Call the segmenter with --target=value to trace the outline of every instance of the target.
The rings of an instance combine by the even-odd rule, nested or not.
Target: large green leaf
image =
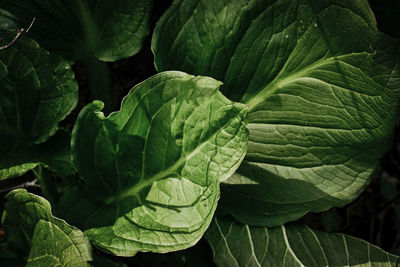
[[[51,55],[32,41],[21,37],[13,46],[0,52],[0,145],[1,149],[0,162],[0,179],[19,175],[32,168],[41,162],[47,163],[63,155],[68,152],[68,137],[62,132],[51,138],[53,147],[39,145],[56,133],[59,121],[66,117],[75,106],[78,99],[77,84],[69,64],[57,56]]]
[[[95,54],[97,58],[106,61],[113,61],[134,55],[139,51],[145,38],[149,32],[149,18],[153,2],[152,0],[123,0],[111,1],[89,0],[74,0],[66,1],[62,0],[48,1],[21,0],[17,1],[9,0],[0,0],[0,8],[8,11],[14,15],[21,27],[26,27],[34,17],[36,22],[28,33],[42,46],[52,52],[56,52],[73,59]]]
[[[18,248],[25,252],[25,255],[18,255],[25,258],[26,266],[32,267],[53,266],[69,266],[73,267],[80,266],[90,266],[88,262],[92,260],[91,251],[91,246],[88,240],[79,229],[69,225],[64,221],[52,216],[50,203],[43,198],[29,193],[25,190],[21,189],[17,189],[9,193],[6,197],[7,201],[2,219],[2,223],[4,227],[6,236],[9,242],[10,246]]]
[[[272,267],[287,266],[395,266],[400,257],[388,253],[377,247],[360,239],[341,234],[330,234],[313,230],[306,226],[291,225],[272,228],[258,227],[253,227],[239,223],[231,219],[219,218],[215,218],[206,234],[206,238],[211,246],[214,256],[214,260],[218,266],[242,267],[249,266]]]
[[[377,167],[380,159],[390,146],[397,112],[400,84],[398,46],[377,31],[373,15],[366,0],[282,0],[226,1],[176,0],[159,22],[155,30],[152,45],[158,70],[176,69],[197,75],[206,75],[225,82],[221,90],[229,99],[245,103],[249,108],[248,120],[249,142],[246,158],[239,169],[222,187],[222,204],[234,217],[245,223],[271,226],[297,219],[309,211],[322,211],[334,206],[341,206],[355,199],[366,186]]]
[[[73,131],[72,140],[72,151],[74,164],[83,181],[87,193],[78,190],[65,197],[66,203],[79,202],[72,214],[82,214],[81,218],[75,221],[89,230],[84,231],[97,247],[118,255],[128,256],[133,255],[138,251],[164,252],[183,249],[193,245],[200,239],[211,221],[219,198],[219,184],[233,174],[239,165],[245,154],[247,143],[247,131],[244,120],[247,110],[244,104],[231,102],[218,91],[221,83],[208,77],[196,77],[180,72],[166,72],[154,76],[133,88],[123,101],[120,110],[105,118],[101,111],[103,104],[98,101],[91,103],[81,111]]]

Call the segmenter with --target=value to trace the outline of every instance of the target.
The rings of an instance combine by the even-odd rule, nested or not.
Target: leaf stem
[[[94,100],[100,100],[104,103],[104,107],[103,111],[106,116],[113,111],[114,107],[113,94],[110,77],[110,72],[107,63],[99,60],[94,56],[89,56],[83,59],[85,64],[87,73],[91,99]]]
[[[27,29],[23,28],[22,27],[19,31],[18,29],[16,36],[7,44],[3,46],[0,46],[0,50],[3,50],[8,48],[12,46],[22,35],[22,34],[26,33],[30,30],[33,25],[34,21],[35,23],[35,18],[34,16],[30,24]]]
[[[77,51],[82,55],[81,57],[86,67],[90,92],[91,100],[101,100],[105,105],[103,112],[107,114],[113,111],[113,95],[110,77],[110,72],[107,63],[99,60],[95,55],[99,41],[99,34],[98,27],[90,11],[87,0],[78,0],[76,2],[78,7],[80,23],[84,34],[84,39],[81,51]]]
[[[32,170],[40,185],[41,190],[44,197],[52,204],[57,202],[58,198],[57,192],[56,188],[54,184],[51,180],[50,176],[48,172],[44,167],[39,165],[39,166]]]

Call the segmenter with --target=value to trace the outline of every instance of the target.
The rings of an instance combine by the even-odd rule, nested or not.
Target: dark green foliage
[[[395,266],[398,262],[396,244],[389,248],[385,239],[372,240],[372,235],[383,236],[385,225],[374,228],[375,216],[383,221],[392,211],[392,225],[385,232],[400,230],[398,207],[388,208],[400,198],[398,153],[392,145],[398,117],[400,93],[400,42],[396,38],[396,2],[371,0],[378,22],[366,0],[180,0],[168,1],[124,0],[110,1],[88,0],[22,1],[0,0],[0,192],[5,201],[0,229],[0,266],[214,266],[314,266]],[[354,225],[351,208],[339,208],[354,201],[364,191],[363,196],[352,205],[374,207],[360,222],[374,217],[362,240],[343,234],[333,234],[350,228]],[[392,146],[391,152],[385,156],[383,171],[380,161]],[[43,197],[28,192],[18,187],[26,187]],[[400,237],[390,233],[392,244]],[[366,241],[373,241],[392,254]],[[371,205],[379,198],[384,204]]]

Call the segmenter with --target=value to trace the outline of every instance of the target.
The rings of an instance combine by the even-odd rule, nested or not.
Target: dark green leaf
[[[222,203],[225,209],[242,222],[252,224],[273,226],[299,218],[309,211],[322,211],[334,206],[341,206],[355,199],[366,186],[377,167],[380,159],[390,146],[398,108],[398,100],[400,96],[399,46],[379,33],[376,28],[376,22],[366,0],[294,0],[226,1],[176,0],[170,9],[163,15],[154,32],[152,45],[158,70],[176,69],[197,75],[206,75],[225,82],[221,90],[229,99],[245,103],[249,108],[248,120],[249,142],[246,158],[239,169],[222,187]]]
[[[41,162],[52,164],[60,160],[59,156],[69,153],[68,137],[63,131],[53,137],[48,141],[55,147],[50,148],[45,145],[39,145],[56,133],[59,121],[66,117],[75,106],[78,99],[77,85],[72,71],[68,63],[56,56],[51,55],[40,47],[34,42],[21,37],[13,46],[0,52],[0,145],[1,149],[0,162],[0,179],[19,175],[34,167]],[[57,171],[62,167],[55,166]]]
[[[15,22],[15,18],[8,12],[4,10],[0,9],[0,29],[9,30],[14,30],[18,28]],[[2,37],[3,39],[0,39],[2,41],[4,40],[4,37]]]
[[[64,221],[52,216],[51,211],[51,207],[48,201],[41,197],[31,194],[20,188],[9,193],[6,197],[7,201],[2,219],[2,223],[4,227],[6,236],[11,247],[15,247],[24,251],[25,255],[18,255],[24,258],[28,267],[57,266],[69,266],[73,267],[80,266],[90,266],[88,262],[92,260],[91,253],[91,246],[88,240],[81,231],[74,227],[69,225]]]
[[[306,226],[299,226],[293,225],[271,228],[253,227],[239,223],[233,220],[220,218],[215,218],[206,234],[207,240],[211,246],[214,254],[214,260],[218,266],[242,267],[251,266],[269,266],[274,267],[285,266],[396,266],[399,257],[385,252],[382,249],[360,239],[341,234],[329,234],[322,232],[313,230]]]
[[[153,0],[123,0],[111,1],[89,0],[66,0],[46,1],[22,0],[17,1],[1,0],[0,8],[7,10],[14,15],[21,27],[26,27],[35,16],[35,22],[29,33],[40,45],[52,52],[56,52],[73,59],[94,55],[98,58],[105,61],[113,61],[134,55],[139,51],[145,38],[149,32],[149,18]]]

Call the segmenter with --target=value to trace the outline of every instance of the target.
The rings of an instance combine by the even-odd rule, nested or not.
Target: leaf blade
[[[272,1],[237,1],[233,3],[194,1],[175,1],[159,22],[153,35],[152,45],[157,70],[177,69],[191,73],[211,76],[224,82],[221,92],[230,99],[244,103],[249,107],[248,120],[249,142],[246,158],[236,173],[222,185],[222,207],[243,223],[274,226],[297,219],[310,211],[319,212],[334,206],[341,206],[355,199],[366,186],[373,175],[382,156],[390,147],[398,108],[399,72],[398,44],[377,31],[375,19],[366,1],[296,1],[276,0]]]
[[[342,234],[330,234],[313,230],[307,226],[299,225],[290,225],[271,228],[263,227],[254,227],[242,224],[228,218],[215,218],[210,228],[206,233],[206,238],[212,248],[215,262],[219,266],[323,266],[359,266],[364,265],[395,266],[399,257],[389,253],[360,239]]]
[[[25,257],[27,266],[41,266],[45,263],[56,265],[59,264],[65,266],[89,266],[88,261],[92,260],[90,243],[80,230],[55,217],[51,213],[51,207],[48,201],[41,197],[29,193],[25,190],[21,189],[17,189],[9,193],[6,197],[7,201],[4,213],[2,219],[6,235],[12,247],[16,247],[24,251],[25,255],[18,255]]]
[[[3,149],[0,162],[1,179],[20,175],[39,164],[50,162],[45,159],[50,150],[46,150],[44,142],[50,139],[58,143],[56,151],[50,152],[55,159],[69,151],[67,144],[64,140],[62,131],[57,133],[59,121],[63,120],[76,106],[78,99],[77,84],[69,64],[64,60],[47,52],[41,48],[32,40],[22,37],[11,47],[0,54],[0,84],[1,88],[0,111],[0,133],[1,139],[0,143]]]
[[[85,58],[89,55],[104,61],[114,61],[134,55],[141,49],[144,39],[149,34],[149,22],[150,14],[154,1],[130,1],[122,0],[110,2],[96,1],[87,1],[83,2],[75,1],[66,2],[60,1],[49,3],[42,2],[38,3],[31,0],[25,0],[17,3],[12,1],[3,1],[0,7],[14,15],[17,23],[23,28],[31,21],[32,17],[36,18],[35,25],[29,30],[29,35],[50,51],[56,53],[73,60]]]
[[[89,207],[101,206],[86,212],[86,218],[80,218],[80,223],[87,227],[85,232],[98,247],[118,255],[131,256],[138,251],[149,251],[166,252],[186,248],[195,244],[200,238],[210,223],[219,198],[219,183],[227,178],[236,170],[244,156],[247,144],[247,130],[245,126],[246,107],[242,104],[230,101],[217,91],[221,83],[208,77],[196,77],[180,72],[171,71],[155,75],[132,89],[122,102],[121,109],[105,117],[101,112],[102,104],[96,101],[84,108],[78,118],[72,134],[72,150],[75,167],[85,183],[85,192],[73,192],[65,201],[69,202],[74,194],[82,194]],[[109,219],[104,221],[105,213]]]

